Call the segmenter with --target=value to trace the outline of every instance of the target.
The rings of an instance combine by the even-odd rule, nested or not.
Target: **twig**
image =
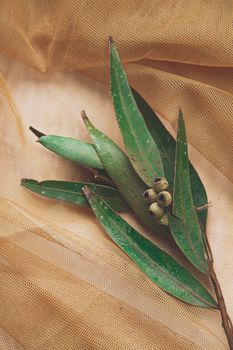
[[[225,331],[227,339],[229,344],[230,350],[233,350],[233,325],[227,311],[225,302],[220,285],[217,278],[214,268],[214,263],[213,256],[209,242],[207,235],[205,233],[206,252],[207,256],[207,260],[209,267],[209,274],[214,288],[218,303],[219,308],[221,315],[222,321],[222,325]]]

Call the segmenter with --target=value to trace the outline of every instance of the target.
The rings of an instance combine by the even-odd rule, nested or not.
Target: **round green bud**
[[[163,217],[164,211],[163,207],[159,206],[160,205],[156,202],[154,203],[152,203],[149,208],[149,213],[155,217],[156,218],[160,218],[162,215]]]
[[[158,178],[155,178],[153,182],[153,186],[154,190],[158,193],[162,191],[167,190],[169,185],[167,180],[165,178],[161,177],[156,177]]]
[[[169,225],[168,218],[167,214],[164,214],[164,215],[160,217],[157,221],[157,222],[159,225],[168,226]]]
[[[143,196],[145,200],[147,203],[151,203],[156,202],[156,199],[157,195],[155,191],[153,190],[155,189],[150,189],[146,190],[143,194]]]
[[[160,206],[165,207],[169,206],[172,202],[172,198],[171,194],[167,191],[161,191],[157,196],[157,201]]]

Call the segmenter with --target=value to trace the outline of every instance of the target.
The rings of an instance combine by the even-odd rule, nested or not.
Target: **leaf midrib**
[[[84,192],[77,192],[61,189],[56,189],[49,187],[42,186],[38,183],[39,184],[34,184],[34,186],[38,186],[39,187],[43,190],[48,190],[54,192],[56,192],[57,191],[66,193],[71,194],[78,195],[82,195],[83,198],[85,198],[84,194],[82,193]],[[105,195],[102,195],[100,196],[108,200],[114,201],[118,201],[118,199],[114,197],[111,197],[111,198]],[[84,182],[84,186],[87,185],[89,184],[87,183],[86,185]]]
[[[207,273],[208,273],[208,269],[207,271],[205,264],[204,266],[203,262],[197,253],[195,247],[192,242],[190,232],[189,225],[187,225],[186,217],[184,213],[185,210],[183,205],[181,205],[183,217],[184,222],[185,230],[184,229],[187,239],[188,237],[188,240],[192,249],[194,256],[196,257],[200,264]]]
[[[124,169],[124,167],[121,167],[117,158],[117,156],[115,160],[114,158],[114,162],[116,165],[118,169],[119,167],[119,172],[121,172],[125,175],[129,182],[129,183],[131,182],[131,185],[135,190],[136,195],[138,192],[136,189],[137,189],[137,187],[135,183],[131,181],[130,180],[130,175],[128,175],[128,174]],[[111,153],[106,150],[105,151],[110,160],[112,157]],[[122,152],[122,155],[126,160],[127,158],[123,152],[124,151],[120,151]],[[129,161],[129,164],[127,164],[131,167],[132,166]],[[137,180],[141,181],[140,179]],[[117,145],[116,147],[118,147]],[[98,154],[98,151],[97,152]],[[112,161],[111,162],[112,164]],[[106,170],[107,172],[107,169]]]
[[[186,236],[188,240],[193,253],[197,260],[204,270],[208,275],[208,271],[207,267],[206,267],[198,254],[191,238],[192,236],[190,229],[190,227],[187,223],[186,216],[185,214],[186,210],[184,204],[185,202],[184,197],[184,193],[181,186],[179,186],[179,196],[180,198],[179,202],[181,207],[182,213],[182,220],[184,224],[184,231]],[[196,225],[198,231],[198,239],[202,239],[202,235],[199,234],[200,233],[199,224],[197,218],[194,213],[194,216],[193,213],[193,208],[191,208],[193,220]],[[182,144],[180,143],[181,150],[180,153],[180,157],[178,161],[181,166],[181,170],[182,168],[183,170],[184,160],[182,156],[183,149],[182,148]],[[186,183],[191,201],[192,203],[192,195],[190,192],[191,188],[191,184],[187,183]],[[181,134],[180,139],[181,139],[185,138],[185,142],[186,142],[186,138],[185,134],[183,137]],[[188,150],[187,149],[183,150],[188,154]],[[180,130],[183,127],[179,126]],[[179,146],[179,143],[176,144]],[[188,175],[189,177],[189,172]]]
[[[205,300],[203,299],[191,289],[184,285],[173,276],[169,274],[170,273],[166,270],[164,270],[153,260],[152,259],[152,264],[163,274],[167,277],[168,277],[185,290],[187,291],[199,300],[205,304],[210,306],[213,307],[213,305]],[[144,257],[149,258],[149,260],[151,260],[149,255],[139,248],[137,244],[134,243],[130,245],[136,246],[138,247],[138,251],[141,252]],[[127,240],[131,243],[132,239],[128,238],[124,231],[120,230],[122,234],[122,235],[126,236]],[[102,215],[103,213],[105,218],[105,213],[100,204],[98,203],[99,204],[98,206]],[[113,221],[111,219],[111,223],[113,223],[114,227],[116,227],[119,231],[119,226]],[[126,252],[125,253],[128,255]]]
[[[157,176],[152,167],[152,166],[145,155],[143,153],[141,150],[140,144],[138,142],[135,132],[134,128],[132,128],[131,120],[127,118],[127,114],[125,111],[125,105],[124,100],[122,106],[123,104],[124,113],[128,122],[131,131],[134,136],[134,139],[137,146],[137,148],[140,154],[140,158],[142,159],[143,163],[147,164],[147,166],[150,170],[150,176],[153,178]],[[139,115],[141,115],[142,121],[143,122],[144,120],[138,107],[135,101],[135,106]],[[148,130],[148,138],[151,138],[151,141],[154,142],[151,135]],[[117,75],[115,75],[118,85],[119,87],[119,79]],[[132,96],[133,97],[129,84],[127,83],[128,84],[129,92]],[[120,124],[120,122],[117,116],[118,123]],[[117,114],[116,108],[115,107],[116,116]],[[125,75],[125,73],[123,70],[123,74]],[[146,124],[145,127],[147,128]],[[121,95],[120,92],[119,95]],[[144,157],[142,156],[144,155]],[[146,159],[146,163],[145,161]],[[162,168],[161,170],[163,170]],[[162,173],[161,175],[163,175]],[[126,77],[125,78],[126,80]],[[113,87],[112,88],[113,90]],[[121,99],[122,101],[122,98]],[[143,149],[143,146],[142,147]]]

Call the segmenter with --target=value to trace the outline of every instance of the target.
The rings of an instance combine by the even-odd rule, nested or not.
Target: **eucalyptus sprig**
[[[111,89],[116,118],[124,141],[126,154],[113,141],[94,126],[82,110],[82,116],[93,143],[91,144],[69,137],[50,135],[46,135],[30,126],[31,131],[37,136],[40,144],[61,156],[79,163],[89,169],[93,174],[93,183],[79,182],[55,181],[49,180],[41,182],[30,179],[23,179],[21,183],[25,188],[43,196],[76,204],[90,207],[111,239],[128,255],[150,280],[175,297],[194,306],[219,309],[222,317],[222,322],[230,348],[233,350],[233,327],[227,312],[221,289],[214,270],[213,257],[206,232],[206,226],[208,209],[206,192],[199,176],[189,160],[184,119],[181,109],[179,113],[177,139],[173,138],[147,103],[138,92],[130,87],[119,57],[116,46],[110,37],[109,43],[110,49],[110,67]],[[192,265],[212,281],[217,301],[203,285],[192,275],[190,271],[179,263],[171,256],[146,238],[131,226],[116,212],[131,210],[152,234],[172,236],[180,249]]]

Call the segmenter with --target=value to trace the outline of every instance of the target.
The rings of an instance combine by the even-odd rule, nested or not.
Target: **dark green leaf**
[[[160,153],[162,160],[165,172],[165,176],[169,182],[171,191],[173,190],[174,169],[175,165],[175,157],[176,141],[167,130],[161,122],[159,118],[148,104],[136,90],[132,89],[133,94],[136,102],[143,116],[149,130],[156,143]],[[191,185],[194,204],[197,207],[204,205],[208,202],[206,192],[200,178],[190,162],[190,169]],[[198,211],[199,221],[202,227],[204,232],[206,228],[207,210]]]
[[[157,227],[155,221],[149,214],[147,206],[143,198],[143,193],[147,187],[136,173],[133,168],[127,157],[119,147],[109,138],[93,126],[83,111],[82,116],[94,143],[98,155],[108,174],[114,182],[122,195],[136,214],[145,225],[152,230],[158,232],[158,225]],[[161,233],[164,229],[159,226],[159,230]]]
[[[118,53],[115,44],[110,40],[110,65],[111,87],[116,116],[124,141],[127,155],[135,170],[145,183],[150,187],[151,187],[155,177],[163,177],[164,175],[163,165],[161,159],[159,151],[153,138],[150,133],[133,97],[126,75],[122,67]]]
[[[26,188],[36,193],[46,197],[60,200],[71,203],[76,204],[83,206],[89,206],[87,201],[81,189],[86,185],[87,185],[93,190],[104,198],[104,199],[114,210],[119,211],[124,211],[129,209],[127,203],[116,189],[106,186],[83,182],[77,182],[55,181],[50,180],[41,182],[30,179],[22,179],[21,184]]]
[[[203,272],[208,273],[208,265],[205,258],[205,248],[203,240],[203,235],[198,220],[197,213],[194,207],[192,196],[189,172],[189,165],[187,144],[185,126],[181,110],[179,116],[177,137],[176,152],[175,173],[173,193],[173,202],[172,211],[174,215],[169,215],[169,223],[172,234],[177,244],[193,265]],[[184,226],[184,230],[180,229]]]
[[[111,209],[104,200],[85,186],[84,192],[97,218],[108,234],[112,239],[136,264],[151,280],[167,292],[180,299],[190,304],[203,307],[211,307],[216,308],[217,306],[215,301],[205,288],[201,285],[199,281],[192,276],[187,270],[166,253],[140,234],[131,226]]]

